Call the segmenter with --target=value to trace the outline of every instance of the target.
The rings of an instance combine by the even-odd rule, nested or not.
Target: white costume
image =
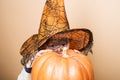
[[[31,80],[31,74],[26,72],[24,68],[23,69],[19,75],[18,74],[18,79],[16,80]]]

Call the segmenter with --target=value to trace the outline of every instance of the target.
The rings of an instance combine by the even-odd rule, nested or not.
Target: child
[[[31,80],[31,73],[30,75],[32,68],[32,66],[36,58],[38,57],[44,52],[53,51],[49,49],[45,49],[47,50],[40,50],[36,55],[34,59],[33,58],[30,60],[28,62],[24,67],[21,72],[18,76],[18,79],[16,80]]]

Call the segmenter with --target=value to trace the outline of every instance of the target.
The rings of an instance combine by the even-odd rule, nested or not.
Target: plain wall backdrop
[[[67,14],[67,16],[71,28],[86,28],[90,29],[93,33],[94,39],[94,43],[93,50],[94,54],[92,56],[90,53],[88,57],[91,59],[93,65],[95,76],[95,80],[120,80],[120,0],[65,0],[65,6]],[[46,0],[0,0],[0,80],[16,80],[18,75],[22,69],[22,65],[20,63],[21,56],[19,52],[19,50],[21,46],[24,42],[26,40],[32,35],[38,32],[40,22],[44,4]]]

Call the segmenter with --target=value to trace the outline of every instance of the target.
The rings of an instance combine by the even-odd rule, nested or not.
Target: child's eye
[[[65,43],[63,43],[62,46],[65,46]]]
[[[49,47],[54,47],[55,45],[54,44],[50,44]]]

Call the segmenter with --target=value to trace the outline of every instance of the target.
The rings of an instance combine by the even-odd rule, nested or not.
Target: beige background
[[[93,33],[94,37],[94,44],[93,49],[94,53],[93,55],[89,54],[89,56],[91,59],[93,64],[95,75],[95,80],[120,80],[120,0],[65,0],[65,4],[68,18],[71,28],[86,28],[90,29]],[[16,80],[16,79],[22,68],[20,61],[21,57],[19,53],[19,50],[24,41],[33,34],[38,32],[39,25],[42,11],[45,0],[0,0],[0,80]]]

